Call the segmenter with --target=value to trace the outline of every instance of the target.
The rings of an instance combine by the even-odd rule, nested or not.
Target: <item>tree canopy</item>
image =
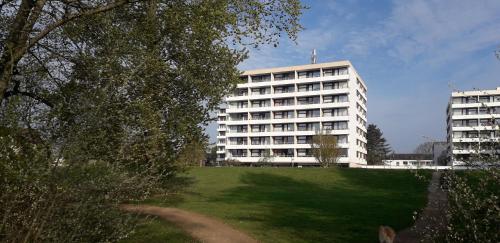
[[[115,241],[126,235],[133,220],[117,212],[117,204],[129,200],[141,200],[153,193],[158,193],[184,165],[190,148],[207,143],[202,125],[210,120],[209,113],[238,82],[240,73],[236,66],[247,57],[247,48],[267,44],[277,44],[282,34],[294,39],[301,28],[298,21],[303,7],[298,0],[224,0],[220,1],[142,0],[86,0],[80,1],[58,0],[0,0],[0,192],[0,218],[8,224],[0,226],[0,240],[15,241]],[[86,213],[79,212],[82,208],[87,209]]]
[[[320,165],[325,168],[329,167],[338,163],[341,154],[341,150],[338,146],[337,139],[334,135],[325,134],[324,132],[320,132],[312,137],[312,142],[311,147],[312,153]]]
[[[381,164],[383,160],[391,150],[389,145],[388,145],[386,140],[383,136],[383,134],[377,126],[373,124],[369,124],[367,131],[367,163],[373,165],[377,164]]]

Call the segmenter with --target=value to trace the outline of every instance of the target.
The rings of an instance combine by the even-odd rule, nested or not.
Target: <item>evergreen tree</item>
[[[383,134],[377,126],[373,124],[369,124],[367,131],[367,160],[368,164],[372,165],[381,164],[382,161],[391,150],[389,145],[388,145],[386,140],[383,136]]]

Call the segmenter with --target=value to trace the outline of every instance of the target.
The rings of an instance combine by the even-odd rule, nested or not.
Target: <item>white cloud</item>
[[[390,16],[380,23],[358,32],[351,32],[351,39],[343,50],[362,55],[369,54],[372,49],[382,47],[386,48],[389,55],[408,62],[420,57],[438,57],[439,62],[434,59],[434,63],[439,63],[457,58],[465,54],[483,49],[500,43],[500,0],[490,0],[473,1],[465,0],[448,1],[436,0],[411,0],[409,1],[395,1]]]

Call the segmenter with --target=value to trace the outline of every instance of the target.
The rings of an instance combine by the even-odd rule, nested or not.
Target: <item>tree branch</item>
[[[4,96],[3,99],[7,99],[12,96],[24,96],[29,97],[42,103],[46,105],[51,108],[55,107],[54,106],[53,103],[46,99],[36,94],[24,91],[21,91],[19,90],[20,84],[19,82],[16,82],[13,90],[11,91],[7,91]]]
[[[116,2],[103,6],[99,7],[86,11],[78,13],[71,14],[55,22],[48,26],[34,37],[30,39],[27,48],[28,49],[35,45],[39,41],[51,32],[57,28],[75,19],[85,16],[87,16],[108,11],[131,2],[130,0],[117,0]]]

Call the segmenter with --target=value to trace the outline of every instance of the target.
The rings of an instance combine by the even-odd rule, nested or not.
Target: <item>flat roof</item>
[[[353,69],[356,75],[363,84],[367,90],[368,89],[366,84],[354,67],[350,61],[346,60],[340,60],[338,61],[328,62],[312,64],[299,65],[282,67],[278,67],[258,69],[245,70],[241,75],[256,75],[272,73],[280,73],[296,71],[303,71],[322,68],[349,66]]]
[[[470,96],[473,95],[489,95],[494,94],[492,95],[500,94],[500,87],[495,88],[497,89],[479,90],[460,91],[456,91],[452,92],[452,97]]]
[[[248,70],[244,71],[242,75],[253,75],[257,74],[274,73],[289,72],[299,70],[306,70],[324,68],[328,67],[345,66],[352,66],[351,62],[346,60],[340,60],[342,61],[329,62],[313,64],[298,65],[294,66],[280,67],[269,68],[257,69]]]

